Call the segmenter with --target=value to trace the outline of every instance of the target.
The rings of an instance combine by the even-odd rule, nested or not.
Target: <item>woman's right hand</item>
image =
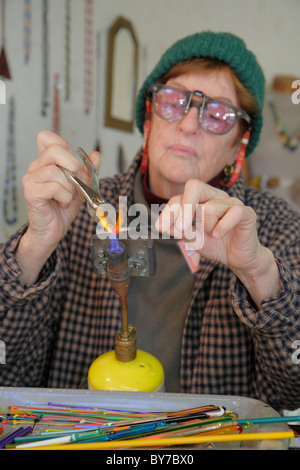
[[[29,165],[28,173],[23,178],[24,194],[28,211],[28,228],[21,240],[16,254],[16,258],[23,272],[24,277],[23,282],[28,284],[28,275],[24,275],[31,267],[30,283],[35,282],[44,263],[56,248],[58,243],[64,236],[78,213],[83,200],[82,196],[76,188],[66,177],[59,167],[63,167],[75,174],[86,184],[90,184],[90,176],[85,167],[81,167],[80,161],[74,157],[74,152],[66,140],[51,131],[43,131],[38,134],[37,142],[39,157]],[[88,156],[98,169],[100,162],[100,156],[98,152],[93,152]]]

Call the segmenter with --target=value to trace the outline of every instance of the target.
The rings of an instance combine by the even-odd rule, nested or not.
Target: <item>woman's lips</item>
[[[169,147],[169,148],[171,151],[179,155],[183,155],[189,157],[197,157],[197,154],[194,148],[187,146],[179,144],[174,144]]]

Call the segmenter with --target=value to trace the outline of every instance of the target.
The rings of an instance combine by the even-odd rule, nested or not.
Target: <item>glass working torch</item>
[[[112,240],[107,247],[107,274],[117,294],[119,295],[121,304],[121,312],[122,328],[120,332],[118,332],[115,338],[115,353],[118,360],[122,362],[128,362],[136,358],[136,331],[134,327],[128,324],[128,309],[127,296],[129,291],[130,273],[126,251],[124,244],[116,240]]]
[[[128,308],[127,299],[131,276],[140,276],[147,277],[155,274],[156,266],[153,239],[142,239],[126,238],[119,240],[120,219],[117,223],[106,209],[109,205],[101,195],[99,189],[99,175],[86,153],[79,147],[77,153],[91,174],[91,186],[89,187],[66,169],[61,168],[67,178],[75,184],[87,201],[88,211],[92,218],[104,228],[105,237],[99,237],[97,233],[90,239],[90,246],[94,271],[101,275],[107,276],[120,299],[121,307],[121,330],[115,335],[115,349],[104,354],[95,359],[89,368],[88,379],[89,388],[100,390],[142,391],[147,392],[164,391],[164,370],[158,359],[146,352],[136,349],[136,330],[133,326],[128,324]]]

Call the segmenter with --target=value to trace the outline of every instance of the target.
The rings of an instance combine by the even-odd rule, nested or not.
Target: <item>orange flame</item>
[[[125,219],[124,215],[124,211],[120,210],[117,220],[115,224],[111,221],[107,215],[105,215],[106,212],[101,205],[97,208],[97,209],[96,213],[100,223],[106,231],[111,233],[112,234],[118,235]]]

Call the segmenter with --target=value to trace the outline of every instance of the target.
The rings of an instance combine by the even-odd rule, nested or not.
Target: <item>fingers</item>
[[[202,209],[200,206],[204,205],[204,210],[206,226],[205,229],[211,232],[218,221],[224,214],[224,212],[227,208],[225,201],[229,200],[228,194],[224,191],[197,180],[190,180],[186,183],[183,195],[178,200],[178,197],[172,199],[168,202],[174,212],[173,205],[180,205],[180,209],[177,207],[177,219],[174,225],[178,231],[181,231],[187,233],[195,220],[199,218],[198,212],[202,218]]]
[[[24,189],[24,193],[26,201],[32,203],[35,201],[49,200],[53,199],[60,203],[64,207],[68,206],[76,193],[76,188],[65,176],[61,170],[56,165],[46,165],[32,170],[25,175],[22,181]]]
[[[99,171],[101,159],[100,153],[97,151],[93,151],[88,155],[89,159],[95,168],[96,171]],[[81,179],[87,184],[88,184],[90,180],[90,176],[91,176],[88,169],[84,164],[81,169],[81,170],[77,176]]]
[[[22,181],[24,189],[24,195],[26,200],[30,205],[34,204],[38,201],[46,201],[54,200],[60,203],[64,207],[68,206],[76,193],[76,188],[66,177],[59,167],[63,167],[74,173],[79,173],[81,164],[68,150],[56,143],[50,143],[42,152],[39,158],[32,162],[29,167],[27,175],[24,176]]]
[[[63,167],[74,173],[79,172],[81,168],[81,164],[79,160],[67,149],[58,142],[52,142],[41,151],[39,157],[31,163],[29,167],[29,171],[35,171],[39,169],[44,166],[50,165],[54,165]]]
[[[73,201],[74,197],[74,193],[69,191],[64,188],[58,183],[54,181],[46,183],[38,183],[38,182],[34,184],[34,192],[29,195],[29,192],[24,189],[25,197],[27,202],[30,202],[30,208],[41,209],[45,202],[50,201],[54,201],[58,203],[61,208],[67,209]]]
[[[41,131],[37,138],[37,142],[39,153],[39,157],[29,165],[28,174],[32,176],[32,181],[34,180],[39,183],[46,183],[55,182],[62,185],[68,191],[72,194],[76,192],[72,185],[61,171],[56,171],[58,167],[62,167],[74,174],[86,184],[89,185],[91,181],[91,175],[87,167],[81,164],[80,160],[74,156],[74,152],[66,140],[51,131]],[[97,171],[100,166],[100,154],[96,151],[92,151],[89,156],[91,162]],[[30,178],[24,177],[24,183],[26,184]],[[45,170],[46,166],[49,169]]]
[[[217,188],[212,187],[205,183],[195,180],[190,180],[186,183],[183,195],[171,198],[157,222],[157,228],[162,231],[168,231],[171,223],[171,228],[177,232],[186,230],[193,222],[198,212],[202,213],[198,205],[207,204],[209,213],[213,216],[214,211],[211,209],[214,207],[215,201],[224,200],[228,197],[227,193]],[[216,222],[221,216],[221,214],[215,216]]]
[[[242,220],[245,216],[245,208],[242,203],[236,200],[234,201],[230,200],[222,204],[222,207],[216,208],[217,211],[219,208],[219,218],[215,223],[210,221],[211,228],[205,227],[208,233],[209,233],[215,238],[223,238],[238,225],[240,224]]]
[[[204,231],[215,238],[220,238],[226,235],[229,231],[233,229],[235,225],[239,224],[244,216],[244,205],[239,199],[228,197],[221,199],[212,199],[204,204]]]
[[[188,242],[190,246],[194,249],[200,250],[203,245],[204,239],[203,216],[203,204],[188,204],[190,203],[182,204],[183,196],[178,196],[171,199],[162,212],[155,225],[157,230],[169,235],[177,239],[183,239]]]
[[[53,132],[48,130],[43,130],[38,134],[37,139],[37,146],[39,154],[40,154],[48,147],[53,144],[56,144],[64,148],[69,151],[69,152],[74,154],[74,152],[72,148],[66,140],[60,136]]]
[[[80,161],[78,165],[78,159],[74,157],[75,154],[73,149],[65,139],[51,131],[43,130],[37,135],[37,144],[39,155],[44,158],[42,162],[37,159],[33,165],[51,164],[53,163],[64,167],[73,172],[76,172],[80,170]],[[97,171],[99,170],[101,157],[98,151],[94,151],[90,153],[89,158],[95,167]]]
[[[100,168],[101,159],[101,156],[99,152],[97,151],[93,151],[89,154],[89,158],[95,167],[98,172]]]
[[[226,192],[210,186],[196,180],[190,180],[185,186],[183,195],[171,198],[156,223],[156,229],[175,237],[191,240],[198,232],[199,236],[201,231],[215,238],[221,238],[227,235],[236,225],[244,223],[253,223],[256,214],[249,208],[245,208],[242,202],[236,198],[230,197]]]
[[[203,203],[209,200],[214,199],[220,199],[227,198],[228,194],[224,191],[209,185],[208,184],[195,179],[193,179],[188,181],[185,185],[182,202],[183,204],[188,203],[196,204]]]
[[[74,152],[66,140],[51,131],[43,131],[38,134],[37,141],[39,157],[30,164],[27,174],[24,176],[22,181],[24,189],[25,198],[29,206],[36,205],[41,206],[47,201],[57,201],[62,207],[66,207],[70,204],[76,193],[76,189],[72,183],[67,179],[59,167],[63,167],[74,173],[80,172],[81,165],[78,159],[74,157]]]
[[[53,249],[66,233],[81,207],[83,196],[77,188],[65,175],[61,168],[68,170],[90,185],[90,175],[81,164],[80,160],[74,156],[74,152],[66,140],[50,131],[41,131],[37,138],[39,157],[30,164],[27,174],[22,178],[29,219],[29,229],[31,236],[31,240],[38,240],[47,253],[49,246]],[[100,163],[100,156],[98,152],[92,152],[89,159],[97,169]]]

